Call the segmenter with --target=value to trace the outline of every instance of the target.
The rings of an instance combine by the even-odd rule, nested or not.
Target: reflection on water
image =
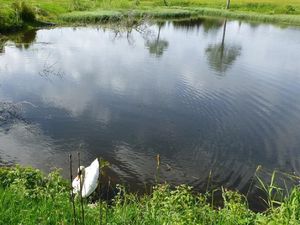
[[[21,33],[15,36],[13,40],[15,44],[15,46],[21,49],[28,49],[33,42],[35,41],[36,35],[36,30],[30,30],[23,33]]]
[[[149,49],[150,54],[153,54],[158,57],[161,56],[168,46],[168,41],[164,40],[161,40],[160,35],[161,30],[162,26],[163,25],[159,24],[158,27],[157,37],[153,40],[148,40],[146,43],[146,45]]]
[[[206,51],[208,58],[209,63],[212,68],[219,72],[225,72],[234,62],[240,54],[241,52],[241,48],[238,44],[225,45],[226,27],[227,23],[227,19],[226,18],[223,25],[223,29],[222,40],[220,44],[217,44],[209,45]]]
[[[2,37],[0,37],[0,54],[4,52],[5,42],[6,44],[6,39]]]
[[[193,18],[195,19],[185,20],[180,20],[174,21],[172,22],[174,29],[176,29],[183,30],[187,32],[191,31],[192,32],[202,30],[202,32],[206,33],[210,32],[211,33],[215,33],[213,32],[218,31],[223,24],[223,20],[210,19],[204,18]]]
[[[268,25],[253,26],[233,21],[198,19],[189,21],[179,21],[154,24],[133,22],[132,26],[68,28],[44,29],[9,37],[11,41],[6,41],[0,56],[0,161],[28,164],[47,170],[53,167],[66,167],[69,153],[81,151],[87,165],[97,156],[101,156],[112,163],[112,174],[117,182],[124,182],[133,186],[154,182],[156,169],[155,160],[158,153],[161,157],[161,179],[174,183],[188,183],[201,190],[206,187],[208,174],[212,171],[212,183],[241,189],[245,188],[257,165],[270,169],[278,168],[287,171],[300,172],[300,88],[300,65],[295,63],[300,51],[300,31],[292,28],[283,29]]]

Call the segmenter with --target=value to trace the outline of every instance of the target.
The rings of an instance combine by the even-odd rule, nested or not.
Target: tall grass
[[[158,185],[154,187],[152,193],[142,196],[138,196],[133,193],[128,193],[125,188],[119,185],[116,186],[116,194],[112,201],[109,202],[104,200],[93,202],[89,199],[84,201],[85,224],[183,224],[218,224],[222,225],[251,224],[299,224],[300,218],[300,190],[299,186],[294,186],[286,196],[280,195],[275,196],[276,191],[280,190],[276,185],[276,180],[277,172],[273,172],[269,184],[263,183],[261,179],[258,183],[262,189],[267,195],[266,202],[268,206],[266,211],[257,213],[250,210],[245,196],[235,191],[232,191],[221,188],[223,206],[219,207],[211,201],[212,192],[208,192],[203,194],[193,192],[192,187],[181,185],[173,188],[169,185],[165,184]],[[70,199],[70,193],[69,184],[55,171],[46,176],[36,169],[18,167],[4,168],[0,168],[0,224],[74,224],[74,217]],[[78,224],[82,224],[79,198],[75,199],[76,207],[76,213],[75,220]]]
[[[2,4],[2,6],[0,9],[0,30],[8,30],[11,28],[18,28],[22,27],[25,23],[34,23],[36,20],[36,15],[34,10],[26,1],[22,0],[13,0],[15,1],[11,1],[11,5],[9,7],[4,5],[4,8]]]
[[[115,14],[120,13],[127,15],[129,11],[135,11],[136,15],[143,14],[152,14],[157,17],[164,18],[172,18],[181,16],[189,16],[192,14],[211,16],[225,16],[231,18],[253,20],[266,22],[285,23],[299,25],[300,9],[300,0],[287,0],[283,1],[275,0],[239,0],[231,1],[231,5],[230,10],[225,10],[226,4],[226,0],[68,0],[64,1],[60,0],[0,0],[0,31],[15,28],[19,28],[25,25],[36,19],[40,21],[52,22],[57,23],[61,23],[65,21],[72,22],[76,21],[97,22],[110,19],[116,19]]]
[[[184,18],[202,16],[223,17],[237,19],[241,20],[256,21],[268,23],[291,24],[300,26],[300,16],[292,15],[267,15],[256,13],[251,13],[235,12],[218,9],[209,8],[189,7],[182,8],[178,7],[173,7],[171,8],[140,9],[134,9],[129,11],[119,10],[104,10],[76,12],[69,13],[63,14],[59,17],[62,21],[69,22],[92,23],[99,22],[116,21],[129,16],[133,16],[139,18],[144,16],[155,19],[156,18],[165,19],[180,18]]]

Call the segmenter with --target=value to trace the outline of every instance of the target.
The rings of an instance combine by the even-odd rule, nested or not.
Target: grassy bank
[[[41,21],[61,24],[66,22],[95,22],[119,19],[130,14],[137,16],[146,15],[162,18],[173,18],[204,15],[207,16],[222,16],[239,19],[253,20],[267,22],[284,23],[289,24],[300,25],[300,0],[232,0],[230,10],[225,10],[226,0],[129,0],[54,0],[50,1],[46,0],[30,0],[26,1],[22,0],[1,0],[0,5],[0,30],[16,29],[26,26],[34,26],[43,25],[35,21]]]
[[[85,224],[222,224],[280,224],[299,224],[300,218],[300,186],[295,186],[284,199],[278,200],[266,197],[266,203],[269,206],[266,212],[256,213],[250,210],[245,197],[237,192],[221,189],[223,202],[223,207],[216,207],[213,202],[210,193],[202,194],[193,193],[190,187],[183,185],[173,188],[165,184],[154,188],[151,194],[140,196],[130,193],[126,193],[126,190],[120,186],[117,186],[117,192],[113,200],[109,204],[105,201],[97,201],[92,204],[87,199],[83,204]],[[74,224],[74,217],[69,195],[69,187],[68,182],[61,178],[58,172],[51,173],[45,177],[40,171],[28,168],[17,167],[0,169],[0,177],[1,181],[0,186],[0,224]],[[77,224],[82,224],[79,199],[76,200],[76,218]],[[277,189],[272,182],[267,190],[272,192],[267,196],[273,196]]]
[[[63,22],[74,23],[90,23],[116,21],[120,20],[129,16],[137,17],[137,18],[145,16],[146,17],[161,19],[188,18],[191,17],[203,16],[223,17],[241,20],[254,21],[268,23],[275,23],[289,25],[293,25],[300,26],[300,15],[274,15],[262,14],[251,12],[246,12],[229,11],[221,9],[205,8],[198,8],[194,7],[190,8],[173,7],[175,8],[165,8],[143,9],[137,9],[129,11],[119,10],[103,10],[74,12],[63,14],[58,18]]]

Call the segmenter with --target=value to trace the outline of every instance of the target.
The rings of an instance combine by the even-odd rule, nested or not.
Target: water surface
[[[111,174],[113,180],[132,186],[155,182],[156,155],[160,153],[161,163],[160,179],[176,184],[187,183],[202,191],[206,187],[208,176],[212,170],[212,182],[241,190],[245,189],[257,166],[261,165],[268,170],[278,169],[300,173],[300,28],[282,28],[271,25],[262,25],[233,21],[198,19],[197,20],[142,24],[132,28],[114,27],[89,27],[42,29],[14,35],[0,45],[0,99],[0,160],[1,164],[18,163],[35,166],[48,172],[52,167],[63,167],[67,175],[69,153],[81,152],[84,164],[88,164],[99,155],[112,163]]]

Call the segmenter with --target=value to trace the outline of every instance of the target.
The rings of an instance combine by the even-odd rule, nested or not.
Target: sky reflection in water
[[[0,161],[28,164],[47,170],[53,167],[67,168],[68,154],[80,150],[86,165],[99,155],[112,162],[112,171],[115,180],[133,185],[154,181],[156,154],[160,154],[162,162],[161,179],[176,183],[189,183],[200,189],[206,185],[208,173],[213,170],[213,182],[242,189],[254,173],[257,164],[269,169],[275,168],[299,172],[300,166],[300,64],[296,62],[300,55],[300,30],[289,28],[280,28],[269,25],[258,25],[231,21],[200,19],[199,20],[170,22],[141,26],[129,33],[115,29],[90,27],[45,29],[9,37],[0,53],[0,102],[17,106],[17,114],[10,113],[11,108],[0,108]]]

